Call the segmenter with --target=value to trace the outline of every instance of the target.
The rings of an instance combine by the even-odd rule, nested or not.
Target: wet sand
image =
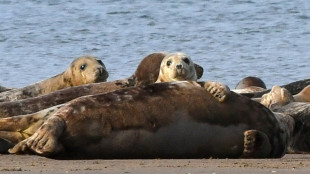
[[[252,174],[261,173],[279,173],[283,174],[298,173],[303,173],[305,174],[310,172],[310,154],[289,154],[280,159],[153,159],[143,160],[137,159],[131,160],[103,160],[99,159],[87,160],[58,160],[32,155],[0,155],[0,173],[27,173],[31,174],[40,173],[70,173],[77,174],[92,173],[127,174],[131,173],[140,174],[146,173],[150,174],[161,173],[174,174],[172,173],[185,174],[225,174],[238,173],[245,174],[254,173]]]

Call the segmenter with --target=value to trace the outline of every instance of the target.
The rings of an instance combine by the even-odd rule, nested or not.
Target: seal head
[[[79,57],[72,62],[69,68],[65,71],[63,75],[64,76],[63,78],[65,82],[69,82],[71,85],[69,86],[76,86],[91,83],[101,82],[105,82],[107,79],[109,75],[107,71],[105,66],[101,60],[95,57],[91,56],[81,56],[83,57]]]
[[[161,63],[159,76],[156,82],[166,82],[175,81],[190,80],[195,81],[197,80],[197,76],[194,63],[193,62],[189,56],[184,53],[178,52],[174,53],[172,53],[165,56]]]

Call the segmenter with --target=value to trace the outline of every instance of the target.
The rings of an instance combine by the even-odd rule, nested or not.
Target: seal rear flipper
[[[271,145],[269,139],[266,134],[260,131],[256,130],[248,130],[244,132],[244,149],[243,153],[241,157],[244,158],[266,158],[270,157],[271,151]]]

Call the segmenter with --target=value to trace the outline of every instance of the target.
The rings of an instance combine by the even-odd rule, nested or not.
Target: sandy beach
[[[171,173],[186,174],[221,174],[242,173],[240,174],[273,173],[289,174],[292,173],[309,173],[310,169],[310,154],[289,154],[280,159],[151,159],[143,160],[139,159],[119,160],[104,160],[100,159],[86,160],[58,160],[32,155],[0,155],[0,173],[27,173],[31,174],[40,173],[72,173],[77,174],[92,173],[127,174],[131,173],[140,174],[146,173],[150,174],[161,173],[173,174]]]

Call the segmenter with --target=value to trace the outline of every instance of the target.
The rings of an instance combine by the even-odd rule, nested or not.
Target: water
[[[310,0],[275,0],[271,1],[237,0],[232,1],[226,0],[167,1],[109,0],[76,0],[72,1],[60,0],[0,0],[0,84],[4,86],[19,87],[53,76],[65,70],[75,57],[88,54],[100,57],[106,65],[110,75],[109,80],[121,79],[131,75],[142,58],[153,52],[165,51],[172,52],[181,51],[187,53],[197,63],[203,66],[205,70],[202,80],[211,80],[223,82],[233,88],[241,78],[251,75],[261,77],[269,87],[276,84],[284,84],[294,81],[309,78],[310,74],[309,62],[310,58]]]

